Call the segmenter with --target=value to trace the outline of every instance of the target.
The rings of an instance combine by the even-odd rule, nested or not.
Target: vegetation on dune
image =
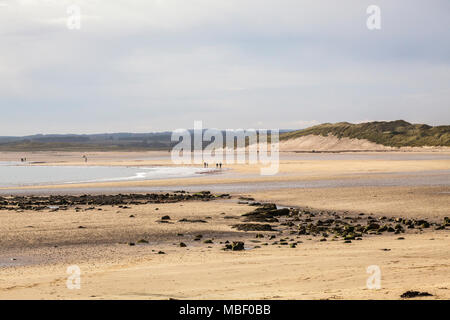
[[[401,119],[396,121],[381,121],[353,124],[347,122],[333,123],[327,123],[296,131],[285,133],[280,136],[280,140],[287,140],[301,137],[309,135],[319,135],[324,136],[333,135],[339,138],[345,137],[359,139],[364,139],[382,145],[396,147],[403,147],[408,146],[412,147],[429,146],[450,146],[450,126],[431,126],[423,124],[411,124]]]

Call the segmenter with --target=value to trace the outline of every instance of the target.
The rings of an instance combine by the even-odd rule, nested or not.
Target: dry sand
[[[77,213],[73,211],[50,213],[3,213],[1,231],[8,239],[2,239],[1,259],[16,258],[15,264],[26,263],[26,266],[1,268],[0,299],[166,299],[170,298],[185,299],[396,299],[407,290],[427,291],[433,295],[432,299],[450,299],[450,282],[448,276],[450,269],[450,235],[448,231],[435,231],[405,235],[405,240],[397,240],[398,236],[374,236],[348,244],[341,242],[320,242],[307,236],[298,237],[304,242],[293,248],[270,245],[242,252],[224,252],[219,241],[230,240],[245,240],[250,248],[260,244],[250,242],[254,235],[235,231],[229,227],[230,221],[220,214],[237,215],[251,210],[248,206],[224,202],[197,202],[139,206],[117,212],[117,208],[98,211]],[[367,269],[371,264],[379,266],[382,273],[382,287],[379,291],[366,289]],[[78,265],[81,270],[81,290],[69,290],[66,286],[68,265]],[[154,222],[163,214],[170,214],[173,221],[183,217],[199,217],[209,220],[207,224],[175,223],[171,225]],[[194,234],[202,233],[205,239],[214,239],[214,244],[208,245],[193,241]],[[125,243],[149,238],[150,244],[130,246]],[[180,240],[188,244],[187,248],[178,248]],[[132,212],[137,218],[128,218]],[[77,229],[81,224],[87,229]],[[162,249],[166,254],[157,254]]]

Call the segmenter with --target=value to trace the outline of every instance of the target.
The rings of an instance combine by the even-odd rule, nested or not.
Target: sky
[[[16,0],[0,0],[0,136],[54,133],[148,132],[193,127],[194,121],[201,120],[204,127],[225,129],[234,128],[298,129],[325,122],[359,122],[403,119],[411,122],[438,125],[450,124],[450,3],[446,0],[307,0]],[[369,30],[366,23],[370,15],[366,10],[371,4],[380,7],[381,29]],[[73,7],[80,9],[80,29],[73,27]]]

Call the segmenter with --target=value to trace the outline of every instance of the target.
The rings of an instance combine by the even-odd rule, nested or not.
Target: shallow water
[[[88,166],[32,166],[16,162],[0,162],[0,187],[13,187],[39,185],[94,182],[150,180],[161,179],[189,177],[194,175],[212,170],[192,167],[166,167],[162,166],[148,167]]]

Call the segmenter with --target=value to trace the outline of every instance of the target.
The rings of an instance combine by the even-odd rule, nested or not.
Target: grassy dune
[[[352,124],[347,122],[333,123],[327,123],[300,130],[287,133],[281,135],[280,140],[287,140],[309,135],[319,135],[324,136],[333,135],[339,138],[345,137],[359,139],[364,139],[382,145],[396,147],[404,147],[409,146],[413,147],[428,146],[450,146],[450,126],[431,126],[423,124],[412,124],[401,120],[386,122],[372,122],[356,124]]]

